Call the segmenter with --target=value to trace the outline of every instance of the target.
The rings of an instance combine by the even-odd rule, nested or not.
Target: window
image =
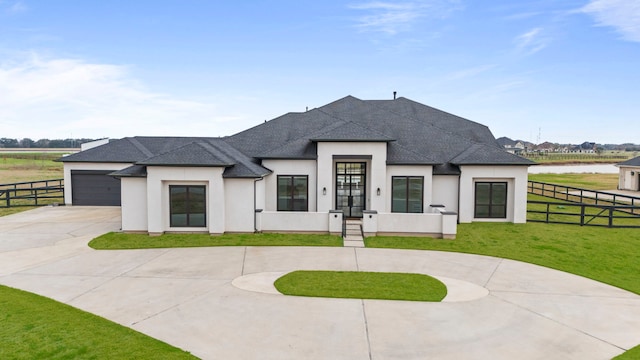
[[[507,182],[475,182],[475,205],[474,218],[506,218],[507,200]]]
[[[277,211],[308,211],[308,176],[286,175],[279,175],[277,178],[278,185],[277,186]]]
[[[206,227],[206,207],[205,186],[195,186],[169,185],[170,197],[170,227]]]
[[[423,213],[423,195],[424,179],[423,177],[403,176],[394,176],[392,179],[392,212],[407,213]]]

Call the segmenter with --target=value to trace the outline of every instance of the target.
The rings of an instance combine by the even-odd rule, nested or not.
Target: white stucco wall
[[[72,205],[72,189],[71,170],[108,170],[115,171],[123,169],[134,164],[129,163],[80,163],[71,162],[67,163],[64,163],[63,168],[64,175],[65,197],[65,205]]]
[[[308,211],[312,212],[316,211],[317,201],[316,161],[314,160],[263,160],[262,165],[273,172],[264,178],[264,205],[263,209],[266,211],[277,211],[277,175],[304,175],[308,176]]]
[[[459,223],[466,223],[474,221],[484,221],[526,223],[527,190],[528,166],[460,166],[461,171],[460,182]],[[498,181],[507,182],[507,215],[506,219],[478,219],[474,218],[475,181]]]
[[[459,177],[456,175],[434,175],[432,178],[432,204],[444,205],[447,210],[450,211],[458,212],[458,195]]]
[[[321,213],[315,212],[287,212],[283,211],[277,212],[271,212],[265,211],[260,214],[261,231],[268,232],[296,232],[329,233],[329,214],[325,212]]]
[[[317,211],[322,212],[326,212],[335,208],[335,162],[367,162],[367,184],[366,209],[384,211],[386,208],[385,195],[383,190],[387,188],[386,177],[386,167],[387,143],[352,142],[348,143],[342,142],[319,142],[317,145],[317,204]],[[348,156],[353,156],[353,158],[333,159],[333,155]],[[376,195],[376,188],[381,188],[381,196]],[[322,195],[322,189],[326,187],[328,194]],[[362,159],[363,156],[371,156],[371,159]]]
[[[437,213],[409,214],[405,213],[379,213],[377,221],[377,231],[380,235],[408,233],[420,234],[431,234],[440,235],[442,232],[442,215]]]
[[[147,192],[148,226],[149,233],[161,233],[167,231],[183,231],[187,232],[200,231],[207,231],[213,234],[222,234],[225,230],[225,199],[224,184],[222,176],[224,168],[220,167],[176,167],[148,166],[147,171]],[[171,228],[169,220],[169,185],[205,185],[207,197],[207,228]]]
[[[392,190],[393,186],[392,181],[392,176],[419,176],[424,177],[423,200],[423,212],[427,212],[429,208],[429,205],[433,204],[432,199],[433,194],[432,187],[432,166],[422,165],[424,166],[409,165],[403,166],[393,165],[391,166],[387,166],[387,185],[386,190],[381,195],[385,201],[385,208],[380,210],[376,209],[371,209],[381,212],[391,212],[392,206]]]
[[[619,189],[623,190],[627,190],[640,191],[640,167],[636,167],[620,166],[619,171]]]
[[[140,178],[136,177],[130,178],[125,177],[121,179],[121,193],[122,231],[147,231],[148,228],[147,223],[148,219],[147,208],[147,178]]]
[[[225,205],[225,232],[242,232],[249,233],[254,232],[254,218],[255,214],[254,209],[254,179],[224,179]]]

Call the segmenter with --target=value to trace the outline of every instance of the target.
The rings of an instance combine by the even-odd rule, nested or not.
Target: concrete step
[[[344,247],[351,247],[364,248],[365,246],[363,241],[361,239],[360,241],[354,240],[347,240],[345,237],[344,243]]]

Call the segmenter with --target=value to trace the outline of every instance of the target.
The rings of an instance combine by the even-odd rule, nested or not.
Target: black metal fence
[[[0,208],[5,208],[23,206],[35,206],[46,205],[56,203],[64,203],[64,188],[63,179],[54,179],[52,180],[46,180],[5,184],[0,184]]]
[[[630,228],[640,228],[640,197],[586,189],[556,184],[528,181],[528,193],[563,201],[565,202],[528,201],[527,212],[527,221],[564,224],[573,224],[583,226],[623,227]]]
[[[570,224],[584,226],[597,226],[613,228],[640,228],[640,216],[632,214],[639,209],[636,207],[627,205],[611,206],[580,203],[566,203],[538,201],[533,201],[529,200],[527,208],[527,222],[537,222],[561,224]]]
[[[556,184],[532,181],[528,181],[528,193],[560,200],[581,204],[583,203],[588,204],[621,207],[621,211],[625,211],[635,215],[640,215],[640,197],[626,195],[574,187]]]

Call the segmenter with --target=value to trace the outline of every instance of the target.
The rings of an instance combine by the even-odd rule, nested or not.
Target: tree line
[[[18,139],[8,138],[0,138],[0,148],[79,148],[81,144],[93,141],[96,139],[79,138],[81,139],[40,139],[36,141],[29,138]]]

